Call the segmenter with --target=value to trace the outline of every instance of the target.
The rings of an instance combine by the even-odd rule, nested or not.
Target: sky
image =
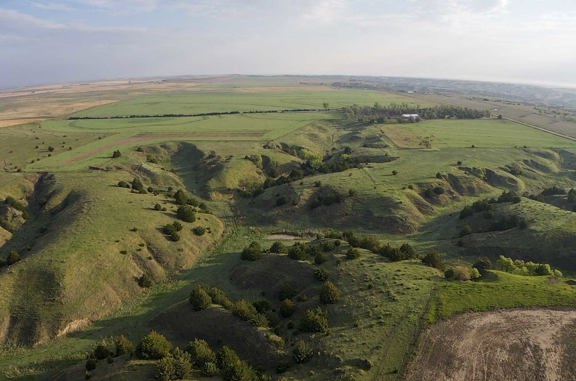
[[[572,0],[53,0],[0,0],[0,89],[43,84],[109,79],[183,75],[240,74],[323,74],[397,76],[480,80],[576,87],[576,1]]]

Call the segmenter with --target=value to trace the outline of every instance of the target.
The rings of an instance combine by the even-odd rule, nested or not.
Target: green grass
[[[405,96],[365,90],[340,90],[327,87],[307,89],[306,86],[302,89],[271,89],[239,90],[227,92],[179,92],[142,96],[108,105],[78,112],[73,116],[110,116],[176,114],[194,114],[212,112],[274,110],[304,108],[310,108],[323,109],[323,102],[329,102],[329,107],[334,108],[354,104],[371,105],[377,102],[381,104],[398,103],[414,103],[411,98]]]
[[[558,307],[574,307],[576,303],[576,288],[567,284],[561,279],[557,279],[541,276],[521,276],[498,271],[492,271],[498,279],[475,282],[443,282],[438,285],[438,292],[435,305],[431,310],[428,318],[432,321],[440,318],[445,319],[460,313],[476,311],[487,311],[505,308]]]
[[[425,137],[431,137],[432,148],[463,147],[469,147],[473,145],[477,147],[488,148],[537,147],[547,148],[552,147],[576,147],[576,141],[563,138],[512,122],[504,120],[431,120],[413,124],[385,125],[381,129],[400,147],[421,148],[420,143]]]

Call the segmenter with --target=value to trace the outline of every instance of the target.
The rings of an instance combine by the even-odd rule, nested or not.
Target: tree
[[[186,205],[188,202],[189,198],[187,194],[183,190],[179,189],[174,195],[174,197],[176,204],[181,205]]]
[[[119,150],[115,150],[112,155],[112,158],[118,158],[122,156],[121,152]]]
[[[273,253],[285,253],[286,251],[286,247],[282,242],[278,241],[275,241],[270,248],[270,252]]]
[[[473,267],[477,269],[482,276],[484,276],[488,271],[488,270],[492,268],[492,264],[491,260],[487,257],[483,256],[485,257],[481,257],[474,263]]]
[[[227,346],[223,346],[218,354],[217,358],[223,380],[228,381],[256,381],[258,378],[256,372],[242,360],[240,358],[234,350]]]
[[[212,300],[210,296],[207,292],[204,287],[198,286],[192,290],[189,297],[189,301],[195,311],[200,311],[205,309],[209,307],[212,302]]]
[[[188,205],[182,205],[184,206],[180,206],[177,210],[177,217],[183,221],[188,222],[193,222],[196,220],[195,211],[193,207]]]
[[[131,188],[135,191],[142,193],[146,193],[146,191],[143,184],[139,178],[134,178],[131,184]]]
[[[330,281],[326,281],[323,285],[320,291],[320,302],[323,304],[334,304],[339,301],[341,292],[338,288],[334,283]]]
[[[323,102],[323,106],[324,110],[328,110],[329,106],[329,103],[327,102]]]
[[[255,241],[254,241],[250,243],[248,247],[244,248],[241,254],[241,259],[246,260],[254,261],[260,259],[262,256],[262,249],[259,243]]]
[[[186,350],[191,356],[191,360],[194,365],[195,366],[201,369],[205,364],[210,362],[215,363],[216,361],[216,355],[209,345],[205,340],[199,339],[195,339],[189,343]]]
[[[134,351],[134,344],[128,338],[123,335],[116,337],[114,341],[115,348],[115,352],[116,356],[119,356],[125,354],[132,354]]]
[[[172,348],[172,344],[162,335],[155,331],[151,331],[150,333],[143,337],[141,341],[137,347],[137,352],[139,356],[144,359],[161,359],[167,356],[170,352]]]
[[[436,268],[440,270],[443,270],[444,266],[442,259],[438,253],[437,252],[433,252],[428,254],[422,258],[422,263],[428,266]]]

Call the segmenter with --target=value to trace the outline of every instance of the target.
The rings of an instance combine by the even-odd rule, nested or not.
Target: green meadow
[[[266,300],[276,309],[279,301],[271,291],[281,286],[278,281],[306,286],[296,298],[298,308],[294,318],[281,320],[276,327],[246,329],[247,338],[257,340],[278,335],[284,343],[278,348],[288,361],[297,338],[311,342],[318,356],[302,366],[291,363],[284,376],[291,380],[401,380],[423,329],[436,321],[471,311],[489,311],[501,308],[574,307],[576,289],[561,278],[518,276],[494,270],[490,278],[473,281],[447,281],[442,271],[423,265],[418,258],[395,262],[363,249],[358,259],[347,259],[348,244],[343,240],[323,264],[311,258],[295,261],[283,254],[252,262],[240,260],[240,251],[254,240],[270,248],[269,234],[280,234],[285,245],[316,240],[335,230],[371,235],[396,246],[409,242],[420,256],[438,251],[447,268],[501,252],[552,262],[561,257],[567,279],[576,272],[571,263],[576,225],[566,191],[551,201],[526,198],[555,185],[567,190],[576,186],[576,142],[505,120],[428,120],[416,123],[362,125],[346,121],[337,108],[353,104],[419,104],[411,95],[303,84],[287,80],[270,82],[249,79],[228,83],[200,84],[183,91],[151,92],[72,114],[77,117],[95,117],[314,109],[319,111],[204,116],[68,120],[67,115],[38,123],[0,129],[0,141],[4,170],[0,175],[0,200],[10,196],[29,205],[29,219],[14,231],[0,230],[0,259],[15,250],[23,259],[0,270],[0,322],[7,327],[0,356],[0,379],[64,379],[71,364],[82,370],[85,355],[103,338],[124,334],[136,342],[150,329],[157,328],[181,342],[194,339],[176,336],[174,326],[192,324],[177,320],[191,290],[198,284],[220,287],[233,299],[245,298],[251,302]],[[294,328],[306,308],[317,305],[319,283],[302,276],[322,267],[341,292],[340,302],[322,306],[331,322],[328,333],[306,333]],[[174,194],[179,188],[206,205],[208,211],[197,209],[195,222],[185,222],[175,242],[162,229],[178,220]],[[524,196],[519,204],[496,205],[491,213],[478,214],[464,221],[457,216],[463,207],[511,189]],[[489,219],[515,215],[529,221],[526,229],[488,230]],[[312,171],[285,183],[264,187],[265,182],[305,169]],[[145,184],[143,193],[118,186],[121,181],[131,183],[136,177]],[[337,203],[312,205],[332,191],[339,195]],[[465,223],[478,229],[467,236],[459,235]],[[151,288],[138,285],[143,274],[151,278]],[[128,367],[150,367],[151,362],[133,362]],[[223,321],[231,315],[213,306]],[[338,171],[329,166],[335,163],[349,165]],[[172,314],[167,323],[159,324],[157,319]],[[311,170],[307,167],[319,162],[325,166]],[[197,324],[209,324],[199,313]],[[268,373],[278,364],[269,364]]]

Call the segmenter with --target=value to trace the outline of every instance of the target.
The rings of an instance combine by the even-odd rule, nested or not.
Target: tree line
[[[399,104],[381,105],[376,103],[372,106],[360,106],[356,104],[349,106],[343,107],[342,111],[346,119],[350,121],[364,123],[393,123],[411,121],[418,121],[413,119],[407,120],[401,117],[404,114],[417,114],[419,118],[426,119],[477,119],[489,117],[489,112],[457,106],[445,105],[430,107],[423,107],[416,105],[410,105],[405,103]]]

